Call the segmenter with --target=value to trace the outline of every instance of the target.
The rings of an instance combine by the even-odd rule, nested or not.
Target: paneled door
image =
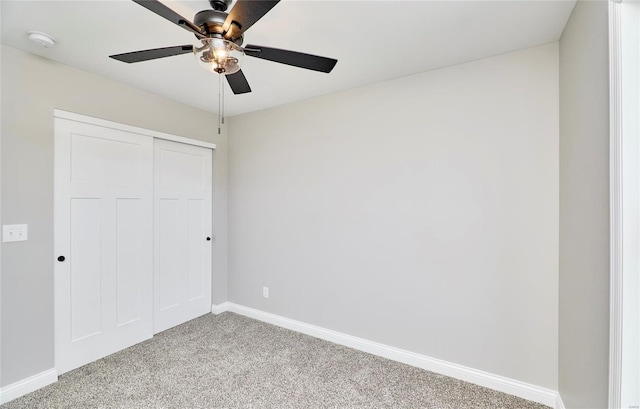
[[[209,312],[211,308],[212,200],[212,149],[156,139],[154,151],[155,181],[154,204],[155,208],[154,273],[154,334]]]
[[[55,266],[54,270],[55,300],[55,357],[57,371],[63,373],[149,338],[153,333],[153,138],[137,134],[55,117],[54,158],[54,209],[55,217],[54,236]]]

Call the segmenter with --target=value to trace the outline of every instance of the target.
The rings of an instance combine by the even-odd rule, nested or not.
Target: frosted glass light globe
[[[196,59],[201,67],[209,71],[227,75],[232,74],[240,70],[244,55],[244,50],[239,46],[232,42],[219,38],[205,38],[200,40],[199,44],[194,45],[193,50]]]

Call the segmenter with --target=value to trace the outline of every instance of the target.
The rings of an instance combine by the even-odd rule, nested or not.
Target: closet
[[[56,370],[63,373],[147,339],[159,332],[209,312],[211,307],[212,200],[212,151],[215,145],[61,111],[54,111],[54,228],[55,348]]]

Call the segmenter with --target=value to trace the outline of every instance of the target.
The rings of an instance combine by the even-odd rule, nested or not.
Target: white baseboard
[[[228,311],[342,345],[365,352],[472,383],[546,405],[556,409],[565,409],[564,403],[557,391],[522,382],[501,376],[400,349],[298,321],[229,302],[225,302],[218,305],[212,305],[211,312],[216,315]],[[51,369],[1,388],[0,389],[0,405],[58,381],[58,373],[56,369]]]
[[[14,383],[1,388],[0,389],[0,404],[3,404],[53,383],[57,382],[58,378],[58,373],[56,369],[49,369],[49,370],[42,372]]]
[[[335,331],[297,321],[237,304],[227,302],[213,307],[211,311],[217,314],[228,311],[312,336],[406,364],[468,382],[549,406],[553,408],[564,408],[562,401],[557,391],[456,364],[356,337]]]
[[[225,302],[217,305],[213,304],[211,308],[211,313],[215,315],[217,315],[224,312],[229,311],[229,307],[230,303],[229,302]]]

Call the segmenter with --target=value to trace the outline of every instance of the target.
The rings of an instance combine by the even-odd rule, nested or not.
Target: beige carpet
[[[535,408],[547,408],[542,405],[361,352],[231,313],[215,316],[209,314],[159,334],[152,339],[62,375],[57,383],[3,405],[3,409],[26,408],[311,408]]]

